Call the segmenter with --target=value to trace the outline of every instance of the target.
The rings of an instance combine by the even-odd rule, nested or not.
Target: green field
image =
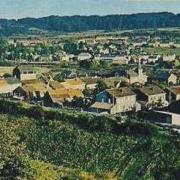
[[[171,134],[167,131],[150,124],[139,123],[136,121],[129,120],[124,123],[118,125],[114,120],[103,117],[94,117],[86,114],[65,112],[46,112],[34,107],[30,109],[26,107],[26,113],[21,106],[21,112],[30,116],[35,116],[38,118],[32,118],[16,115],[0,115],[0,157],[1,161],[0,172],[0,177],[10,177],[13,173],[13,177],[19,177],[29,179],[60,179],[63,177],[67,179],[131,179],[135,180],[144,179],[178,179],[180,172],[180,145],[179,136]],[[11,111],[11,105],[7,108],[2,109],[1,112]],[[16,110],[20,109],[19,104]],[[8,105],[4,103],[5,108]],[[15,114],[15,108],[12,113]]]

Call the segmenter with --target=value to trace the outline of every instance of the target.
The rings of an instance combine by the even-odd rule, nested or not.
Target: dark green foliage
[[[2,76],[5,78],[9,78],[13,76],[12,75],[8,73],[6,73]]]
[[[30,175],[36,175],[36,173],[30,169],[29,165],[20,158],[25,153],[29,158],[40,161],[32,163],[35,171],[41,170],[47,174],[41,173],[44,178],[48,178],[48,170],[50,167],[51,177],[58,179],[58,174],[56,174],[54,168],[40,162],[50,163],[59,166],[78,169],[82,171],[86,171],[101,174],[110,172],[114,175],[110,177],[121,177],[121,179],[178,179],[180,168],[180,145],[178,136],[167,135],[167,132],[162,132],[154,126],[150,124],[139,123],[132,120],[128,120],[121,124],[119,120],[101,116],[97,117],[88,114],[68,111],[60,111],[44,110],[39,107],[25,107],[20,104],[0,100],[0,112],[17,115],[15,117],[11,116],[4,116],[0,115],[0,151],[8,157],[4,162],[4,166],[0,170],[1,176],[9,176],[10,173],[14,177],[19,177],[33,179]],[[19,115],[26,115],[34,119],[23,117]],[[9,154],[13,152],[13,156]],[[76,173],[73,177],[76,177]]]
[[[97,16],[91,16],[87,17],[85,16],[81,16],[63,17],[53,16],[42,18],[37,20],[32,18],[30,19],[24,19],[18,20],[18,23],[22,24],[26,24],[28,26],[32,26],[37,27],[41,29],[45,29],[59,31],[66,31],[70,32],[75,31],[83,31],[96,29],[97,30],[103,30],[124,29],[153,28],[164,27],[168,27],[172,26],[175,27],[180,25],[180,23],[179,16],[177,16],[171,13],[149,13],[145,14],[141,13],[143,14],[121,15]]]
[[[1,158],[1,162],[3,161],[4,165],[3,163],[3,168],[1,169],[0,167],[0,179],[3,178],[1,179],[11,180],[15,180],[20,178],[24,178],[26,177],[31,178],[30,173],[28,176],[28,166],[26,166],[26,163],[21,160],[18,156],[13,156],[15,157],[10,157],[7,159],[2,160]]]
[[[21,118],[21,124],[25,124],[17,129],[17,133],[20,142],[26,143],[26,148],[24,151],[33,159],[38,159],[42,161],[49,162],[58,166],[79,169],[85,171],[96,173],[114,172],[116,177],[120,177],[123,179],[148,179],[152,178],[157,179],[177,179],[180,168],[179,160],[180,146],[178,138],[165,135],[157,132],[152,135],[145,136],[141,136],[142,131],[139,132],[139,136],[134,136],[132,131],[130,134],[131,128],[134,132],[138,131],[140,124],[132,128],[130,121],[126,124],[124,128],[129,130],[123,134],[113,134],[108,130],[112,127],[108,124],[103,131],[88,131],[83,128],[70,124],[67,117],[63,116],[67,121],[47,121],[44,125],[44,120]],[[85,116],[79,116],[79,122],[84,122]],[[104,122],[103,117],[99,117],[102,125]],[[12,122],[17,121],[10,118]]]
[[[176,15],[172,13],[163,12],[161,13],[144,13],[128,15],[119,15],[97,16],[66,16],[62,17],[56,16],[52,16],[40,18],[34,19],[36,18],[27,18],[16,20],[10,20],[0,19],[1,28],[0,33],[2,35],[8,35],[26,33],[30,32],[29,29],[33,27],[35,28],[47,30],[51,31],[70,32],[75,32],[93,30],[104,30],[108,31],[126,29],[141,29],[152,28],[157,29],[155,28],[176,27],[180,27],[180,14]]]
[[[64,70],[61,71],[61,72],[56,75],[55,74],[54,80],[61,82],[65,81],[63,80],[67,78],[70,73],[71,75],[71,70],[64,69]]]
[[[27,112],[26,110],[27,113],[25,114],[30,117],[37,117],[35,118],[40,119],[44,117],[44,111],[41,106],[33,106],[29,108]]]
[[[0,100],[0,112],[6,114],[6,113],[14,115],[24,115],[32,118],[43,119],[45,124],[48,120],[53,120],[67,122],[71,124],[76,125],[79,127],[92,132],[95,131],[107,131],[116,134],[124,134],[131,135],[131,134],[139,136],[139,135],[143,136],[147,136],[152,135],[155,131],[155,130],[151,125],[147,125],[140,123],[134,122],[130,122],[128,121],[124,123],[118,124],[118,122],[110,118],[102,116],[95,116],[85,113],[74,112],[72,111],[69,112],[61,110],[57,111],[49,110],[44,110],[39,106],[33,106],[29,108],[25,107],[24,107],[20,104],[3,100]]]
[[[78,49],[78,45],[76,43],[68,42],[64,44],[64,50],[66,53],[73,54],[78,54],[79,50]]]
[[[97,92],[96,93],[103,91],[109,87],[107,85],[104,81],[100,80],[99,79],[97,86]]]

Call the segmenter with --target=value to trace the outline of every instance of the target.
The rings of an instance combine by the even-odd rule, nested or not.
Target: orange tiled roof
[[[71,89],[60,88],[55,90],[49,91],[49,93],[50,97],[55,101],[56,101],[68,98],[79,97],[84,97],[83,93],[81,92],[83,91]]]
[[[73,79],[67,79],[64,81],[70,85],[81,85],[85,83],[79,78],[75,78]]]
[[[49,85],[52,89],[56,90],[57,89],[63,88],[64,87],[60,82],[56,81],[49,81]]]
[[[34,92],[32,91],[37,91],[46,92],[47,91],[47,87],[46,86],[43,82],[37,80],[35,81],[26,81],[26,83],[23,83],[23,88],[25,91]]]

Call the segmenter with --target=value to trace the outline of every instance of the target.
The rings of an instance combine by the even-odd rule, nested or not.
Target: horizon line
[[[56,15],[54,14],[42,16],[32,17],[34,16],[28,16],[17,18],[1,18],[0,16],[0,20],[4,19],[9,20],[15,20],[28,19],[28,18],[32,19],[36,19],[50,17],[75,17],[77,16],[82,17],[80,16],[84,17],[99,16],[99,17],[112,16],[130,15],[145,14],[151,14],[166,13],[177,15],[179,15],[180,13],[180,12],[177,13],[169,11],[155,11],[151,12],[143,12],[131,13],[113,14],[107,14],[101,15],[95,14],[85,15],[81,14],[67,15]]]

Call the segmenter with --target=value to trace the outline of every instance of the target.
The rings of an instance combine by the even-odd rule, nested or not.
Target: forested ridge
[[[51,16],[39,18],[26,18],[15,20],[0,19],[0,35],[9,35],[21,33],[28,33],[30,28],[37,28],[43,30],[63,32],[75,32],[95,30],[101,30],[110,31],[114,30],[135,29],[157,28],[176,27],[180,27],[180,14],[176,14],[165,12],[159,13],[143,13],[127,15],[115,15],[99,16],[95,15],[89,16]]]

